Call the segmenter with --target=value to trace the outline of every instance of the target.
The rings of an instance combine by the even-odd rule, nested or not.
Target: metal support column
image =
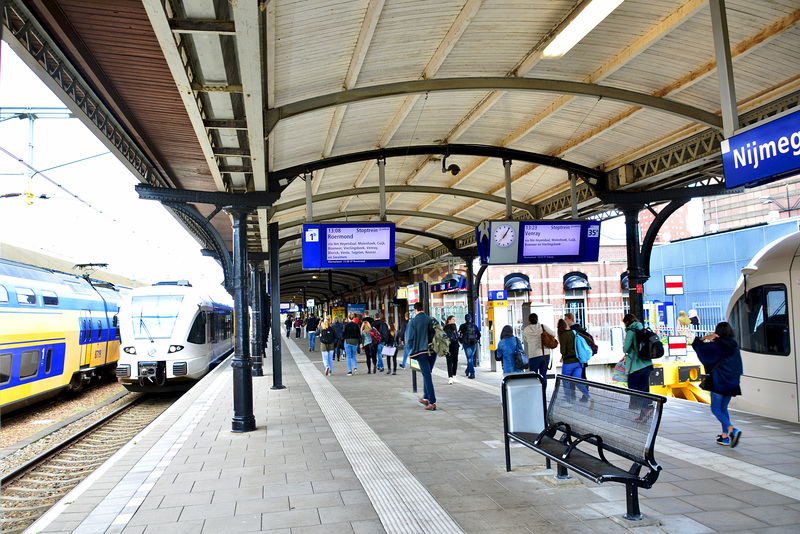
[[[464,258],[466,265],[467,288],[468,302],[468,313],[474,320],[476,319],[475,310],[475,305],[476,297],[474,294],[475,283],[474,285],[474,272],[473,270],[474,256],[465,256]]]
[[[253,364],[252,371],[252,376],[257,377],[263,376],[263,342],[262,307],[263,301],[262,296],[263,292],[259,267],[259,262],[251,262],[250,279],[250,287],[253,337],[251,339],[251,355]]]
[[[569,176],[570,184],[572,219],[578,219],[577,184],[577,177],[574,172],[569,171]]]
[[[503,163],[505,171],[505,189],[506,211],[506,218],[511,220],[512,216],[512,201],[511,178],[511,160],[503,160]]]
[[[640,251],[640,237],[638,221],[639,207],[625,206],[623,211],[625,217],[626,231],[627,253],[629,288],[630,304],[630,312],[634,315],[641,321],[643,321],[643,294],[641,286],[644,284],[642,257]]]
[[[312,183],[313,175],[310,173],[305,175],[306,189],[306,222],[313,222],[313,218],[312,197],[313,194],[312,189]]]
[[[277,222],[268,224],[269,277],[270,283],[270,312],[272,320],[271,326],[272,336],[272,348],[273,382],[271,389],[284,389],[285,387],[282,382],[281,338],[280,307],[280,293],[279,256],[279,224]]]
[[[260,299],[261,297],[262,327],[262,352],[265,355],[266,344],[268,343],[271,326],[271,315],[269,306],[267,304],[267,296],[268,289],[267,274],[264,270],[260,270],[259,274],[261,290]]]
[[[725,138],[730,138],[738,127],[738,116],[733,73],[730,44],[725,6],[724,0],[708,0],[711,13],[712,31],[714,42],[720,97],[723,132]]]
[[[385,178],[385,159],[381,159],[377,160],[379,172],[379,190],[380,212],[380,222],[386,222],[386,201]]]
[[[231,366],[233,370],[233,394],[234,414],[232,422],[232,431],[237,433],[253,431],[256,427],[253,411],[252,368],[249,352],[249,347],[245,337],[249,334],[247,307],[247,236],[247,219],[252,208],[236,207],[229,206],[224,209],[232,219],[233,233],[233,261],[234,333],[234,355]]]

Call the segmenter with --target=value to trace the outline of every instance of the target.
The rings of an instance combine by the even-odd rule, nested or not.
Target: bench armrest
[[[553,424],[549,425],[539,434],[534,442],[534,446],[539,446],[541,441],[545,436],[552,435],[561,427],[566,438],[566,442],[569,446],[572,442],[572,434],[571,429],[569,424],[562,422],[558,422]]]
[[[603,462],[607,462],[603,452],[602,446],[603,440],[599,435],[594,434],[590,434],[580,438],[569,444],[567,450],[562,454],[561,458],[564,460],[568,459],[568,458],[571,453],[580,443],[589,439],[590,438],[595,438],[599,457]]]

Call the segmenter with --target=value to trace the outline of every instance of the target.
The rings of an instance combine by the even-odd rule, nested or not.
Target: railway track
[[[17,468],[2,475],[2,494],[0,498],[0,532],[7,534],[21,533],[91,473],[171,405],[180,396],[174,395],[168,397],[142,395],[75,435],[68,438]]]

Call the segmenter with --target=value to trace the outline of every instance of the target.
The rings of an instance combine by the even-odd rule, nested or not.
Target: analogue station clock
[[[504,224],[495,227],[493,234],[493,238],[496,245],[500,247],[505,248],[513,244],[515,239],[515,231],[511,226]]]

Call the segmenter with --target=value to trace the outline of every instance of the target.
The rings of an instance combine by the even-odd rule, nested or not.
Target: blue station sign
[[[749,184],[761,184],[788,176],[800,172],[800,111],[796,111],[722,141],[721,145],[726,187],[731,188]]]

